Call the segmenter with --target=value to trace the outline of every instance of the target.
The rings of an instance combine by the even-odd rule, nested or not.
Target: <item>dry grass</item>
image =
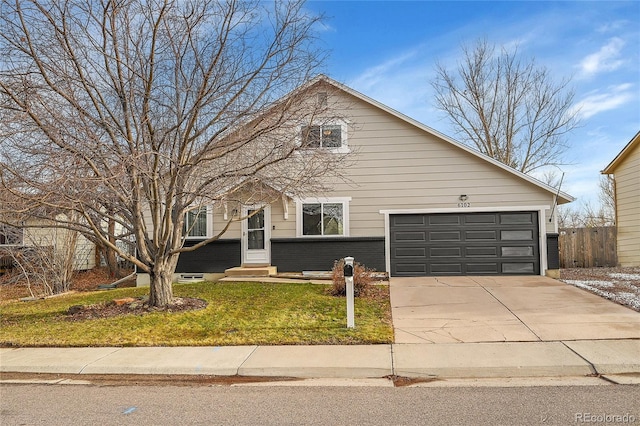
[[[110,276],[105,268],[95,268],[91,270],[78,272],[74,277],[69,291],[76,292],[80,292],[93,291],[97,290],[99,284],[107,284],[115,281],[117,278]],[[13,300],[26,297],[31,297],[32,295],[27,286],[25,280],[21,280],[14,274],[9,273],[0,276],[0,301]],[[119,285],[120,288],[125,287],[135,287],[135,280],[131,280]],[[125,271],[121,273],[127,276],[130,272]],[[35,297],[39,296],[36,291]]]
[[[70,307],[76,305],[95,305],[119,298],[143,296],[149,290],[145,288],[128,288],[109,291],[77,293],[31,302],[10,301],[0,302],[0,346],[169,346],[315,344],[360,344],[391,343],[393,339],[388,287],[377,287],[368,296],[357,299],[355,305],[356,329],[346,329],[346,299],[327,294],[326,286],[310,284],[215,283],[174,285],[174,292],[177,297],[202,299],[208,302],[206,309],[183,312],[151,312],[73,321],[68,313]]]

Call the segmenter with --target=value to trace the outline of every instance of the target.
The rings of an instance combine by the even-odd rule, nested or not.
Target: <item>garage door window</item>
[[[501,248],[501,252],[503,257],[520,257],[524,256],[525,257],[534,255],[534,249],[532,246],[518,247],[510,247],[506,246]]]

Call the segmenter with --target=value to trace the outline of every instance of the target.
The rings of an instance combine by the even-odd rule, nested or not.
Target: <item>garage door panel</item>
[[[481,263],[472,263],[470,262],[466,264],[466,273],[469,275],[473,275],[494,274],[492,275],[500,274],[500,269],[498,263],[489,263],[485,262]]]
[[[437,231],[428,233],[429,241],[435,241],[439,242],[446,241],[453,241],[457,242],[461,241],[461,231]]]
[[[460,247],[429,247],[429,258],[459,258],[463,257],[462,248]]]
[[[406,215],[390,215],[390,239],[391,273],[398,276],[444,275],[539,274],[538,212],[483,212],[481,213],[465,213]]]
[[[461,275],[463,271],[463,267],[461,263],[429,263],[429,269],[430,275]]]
[[[465,240],[470,241],[475,241],[479,240],[486,241],[498,241],[498,232],[494,230],[468,230],[464,232]]]
[[[461,216],[443,215],[432,215],[427,217],[427,221],[428,225],[433,226],[445,226],[449,227],[453,225],[461,225]]]
[[[478,247],[465,247],[464,254],[465,252],[465,257],[469,258],[478,257],[483,257],[498,258],[498,248],[494,246],[480,246]]]
[[[497,222],[497,218],[495,214],[468,214],[463,216],[465,225],[495,225]]]
[[[396,215],[392,217],[391,224],[392,226],[401,227],[413,227],[421,225],[425,225],[427,218],[423,215]]]
[[[428,250],[424,247],[404,247],[402,248],[396,248],[394,252],[395,252],[395,257],[399,259],[404,258],[414,258],[425,259],[427,258],[426,254]]]
[[[393,273],[396,276],[416,276],[427,275],[426,263],[417,264],[419,263],[396,263]]]
[[[392,241],[405,243],[410,242],[418,242],[422,243],[426,241],[426,232],[418,232],[402,231],[400,232],[396,232],[394,237]]]

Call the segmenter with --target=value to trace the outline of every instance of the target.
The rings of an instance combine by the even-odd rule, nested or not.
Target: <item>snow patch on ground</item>
[[[589,291],[614,302],[628,306],[635,310],[640,311],[640,290],[634,286],[628,285],[627,286],[631,292],[619,292],[615,293],[604,290],[600,287],[613,287],[614,283],[603,281],[593,281],[571,280],[563,280],[564,282]]]
[[[614,286],[614,283],[609,281],[591,280],[586,281],[578,280],[564,280],[564,282],[583,288],[591,289],[593,285],[598,288],[609,288]]]
[[[640,275],[636,274],[616,273],[610,273],[609,276],[613,278],[625,280],[634,281],[640,281]]]

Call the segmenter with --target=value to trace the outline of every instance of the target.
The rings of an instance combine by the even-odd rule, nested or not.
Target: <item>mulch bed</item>
[[[208,302],[204,300],[195,298],[174,298],[173,304],[161,308],[149,306],[148,301],[148,296],[138,298],[118,299],[103,303],[85,306],[76,305],[69,308],[67,315],[67,320],[72,321],[79,321],[91,319],[108,318],[123,315],[141,315],[153,312],[180,312],[205,309],[208,305]]]

